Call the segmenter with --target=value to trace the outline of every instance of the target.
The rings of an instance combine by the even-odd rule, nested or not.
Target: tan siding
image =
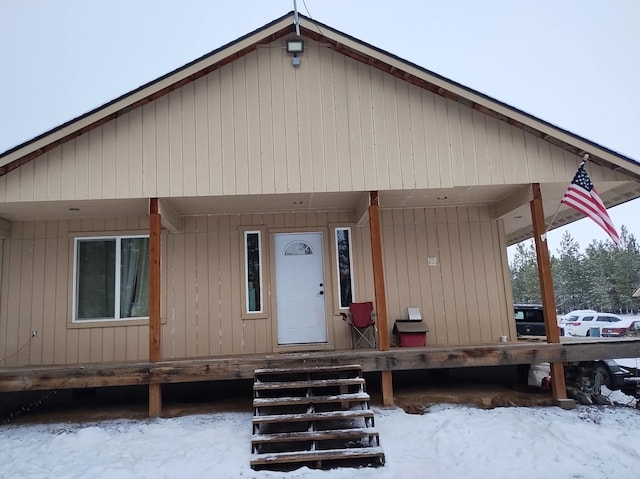
[[[130,114],[130,127],[131,131],[130,138],[130,152],[129,175],[130,179],[129,190],[129,196],[136,198],[143,196],[143,109],[135,109]]]
[[[155,132],[156,158],[155,167],[156,171],[155,180],[155,185],[149,190],[152,191],[154,187],[157,192],[157,196],[169,196],[171,191],[170,177],[171,175],[166,172],[170,171],[171,163],[169,132],[169,96],[165,95],[154,102],[156,107],[155,112]],[[153,162],[153,157],[149,159]]]
[[[196,157],[196,150],[197,146],[196,142],[195,93],[195,87],[194,83],[189,83],[182,88],[182,94],[181,98],[182,104],[182,123],[181,127],[182,137],[182,162],[183,184],[182,190],[184,195],[188,196],[197,194],[197,177],[198,175]]]
[[[502,254],[500,248],[498,223],[490,219],[485,207],[460,208],[418,209],[401,212],[382,211],[383,238],[385,261],[385,279],[387,287],[387,303],[391,329],[394,319],[406,317],[406,307],[419,306],[430,329],[427,340],[432,344],[467,344],[496,342],[501,335],[511,335],[512,328],[504,285]],[[428,266],[428,257],[437,258],[437,266]]]
[[[294,68],[279,39],[273,45],[259,49],[203,77],[74,139],[0,179],[0,200],[9,201],[249,194],[430,188],[492,184],[525,184],[538,181],[566,182],[573,176],[578,158],[522,130],[418,87],[310,41],[299,68]],[[594,167],[594,181],[622,176]]]

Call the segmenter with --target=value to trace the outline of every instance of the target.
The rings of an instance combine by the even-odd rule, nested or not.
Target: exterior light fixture
[[[296,54],[301,53],[304,51],[304,41],[302,40],[287,40],[287,52],[290,53]]]
[[[300,39],[292,39],[287,41],[287,52],[293,54],[292,63],[293,66],[296,67],[300,65],[300,59],[297,54],[304,52],[304,41]]]

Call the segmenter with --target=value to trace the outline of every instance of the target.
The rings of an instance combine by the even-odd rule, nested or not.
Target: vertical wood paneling
[[[19,199],[22,201],[26,201],[31,200],[34,196],[34,183],[35,177],[34,175],[35,171],[34,162],[32,161],[21,166],[19,174],[20,179],[19,184]]]
[[[219,354],[222,350],[222,331],[221,306],[222,302],[221,289],[220,262],[221,249],[219,240],[218,231],[219,217],[209,217],[207,223],[209,256],[208,257],[208,278],[209,320],[210,324],[209,335],[210,354]]]
[[[170,177],[171,168],[170,151],[169,124],[169,96],[163,96],[154,102],[156,107],[155,110],[155,132],[156,154],[155,158],[156,164],[156,188],[158,197],[165,196],[169,196],[171,192]]]
[[[400,155],[398,163],[400,167],[401,180],[403,188],[408,189],[415,188],[416,181],[411,134],[412,127],[411,120],[410,101],[409,96],[410,86],[403,82],[396,82],[396,95],[397,99],[396,104],[397,111],[398,129],[399,153]]]
[[[234,350],[234,345],[232,317],[232,306],[226,299],[231,297],[231,293],[232,287],[228,280],[231,276],[233,266],[230,255],[222,253],[230,250],[231,237],[229,221],[229,216],[219,218],[219,227],[220,229],[218,246],[221,253],[219,257],[220,298],[220,306],[221,310],[220,319],[220,326],[221,354],[231,354]]]
[[[74,139],[0,179],[0,198],[7,201],[57,199],[86,199],[196,195],[283,193],[318,191],[353,191],[413,188],[433,188],[485,184],[528,184],[536,178],[546,182],[563,182],[570,178],[577,158],[513,126],[487,116],[460,103],[447,99],[310,41],[300,68],[294,68],[279,39],[270,48],[261,48],[210,73]],[[595,180],[605,171],[597,168]]]
[[[67,356],[66,352],[67,346],[67,317],[72,293],[69,289],[70,248],[72,248],[72,241],[68,239],[69,227],[69,222],[61,222],[57,223],[56,245],[57,249],[56,254],[56,281],[54,282],[56,290],[55,297],[55,319],[54,342],[55,346],[54,353],[54,364],[65,364]]]
[[[47,167],[47,183],[48,199],[57,199],[60,197],[61,163],[61,158],[62,150],[60,146],[52,150],[46,155]],[[6,177],[8,182],[13,172],[10,172]],[[10,183],[8,183],[7,192],[8,195]]]
[[[24,344],[20,341],[19,330],[19,322],[14,319],[20,317],[20,300],[16,301],[15,298],[20,298],[20,292],[22,279],[21,274],[22,271],[23,247],[22,241],[10,241],[9,255],[4,258],[9,264],[9,274],[5,276],[8,284],[8,298],[13,299],[7,302],[6,317],[8,321],[6,329],[6,334],[5,338],[6,345],[5,349],[7,358],[5,362],[5,366],[16,366],[20,364],[19,359],[19,350]],[[14,230],[13,234],[17,236],[16,225],[13,226]],[[10,277],[13,281],[7,281]]]
[[[414,88],[409,88],[409,97],[410,118],[411,128],[410,132],[411,136],[411,144],[414,166],[414,183],[416,188],[428,188],[427,158],[427,153],[425,139],[425,131],[423,123],[423,113],[424,107],[422,103],[422,97],[421,90]]]
[[[232,127],[233,131],[232,137],[234,152],[233,162],[235,169],[234,175],[235,179],[235,187],[233,191],[237,194],[247,194],[249,191],[248,148],[248,144],[251,140],[248,135],[247,126],[247,106],[246,78],[247,72],[245,66],[246,59],[243,58],[231,64],[233,83],[232,87],[233,95],[232,99],[233,119]]]
[[[30,320],[31,318],[30,331],[35,330],[40,337],[32,338],[30,348],[29,364],[42,364],[43,354],[43,341],[42,336],[43,332],[45,303],[44,301],[45,289],[45,269],[46,239],[40,233],[34,241],[33,250],[33,255],[32,278],[30,288],[32,291]],[[45,223],[38,224],[46,227]]]
[[[57,316],[56,317],[57,309],[56,304],[58,300],[56,294],[56,289],[58,274],[57,270],[58,266],[57,256],[58,240],[58,222],[49,220],[46,224],[46,236],[44,268],[44,303],[46,306],[43,312],[43,324],[40,333],[40,340],[42,343],[42,364],[54,364],[55,333]]]
[[[386,138],[386,153],[388,164],[389,185],[391,189],[402,189],[402,174],[401,170],[398,166],[400,159],[400,151],[398,127],[398,120],[396,82],[394,78],[384,74],[382,78],[384,96],[383,107],[385,118],[385,129],[383,133]]]
[[[197,325],[197,341],[196,356],[206,356],[211,354],[210,341],[210,329],[209,292],[209,279],[208,266],[209,262],[208,241],[208,228],[207,217],[197,217],[197,223],[196,242],[195,249],[196,253],[195,276],[196,309],[195,313]]]
[[[66,199],[73,198],[75,187],[75,159],[76,151],[75,147],[77,139],[65,143],[61,146],[62,150],[61,158],[60,183],[61,187],[60,196],[61,199]]]
[[[428,340],[431,344],[468,344],[496,342],[500,335],[509,333],[512,321],[507,309],[504,283],[506,279],[498,276],[497,271],[502,269],[497,223],[491,219],[486,207],[425,209],[408,210],[401,214],[382,211],[385,252],[385,278],[387,283],[398,286],[388,291],[388,308],[390,316],[401,318],[406,316],[406,306],[419,306],[430,329]],[[428,257],[437,258],[437,265],[428,266]]]
[[[196,139],[195,86],[193,82],[186,85],[181,89],[182,123],[181,127],[182,133],[182,147],[183,151],[182,158],[183,184],[183,191],[185,195],[194,195],[197,191],[197,177],[198,175],[196,157]]]
[[[128,113],[130,120],[130,157],[129,172],[130,176],[129,185],[129,196],[136,198],[142,197],[143,193],[143,111],[140,107]]]
[[[251,169],[257,168],[261,173],[261,191],[264,193],[275,193],[276,189],[275,184],[274,149],[274,132],[272,106],[272,90],[271,67],[270,49],[263,50],[259,49],[257,53],[258,69],[257,73],[258,77],[257,81],[259,110],[258,114],[259,118],[258,132],[260,141],[260,154],[255,158],[251,157]],[[253,166],[257,163],[258,166]]]
[[[360,104],[359,97],[360,95],[358,78],[359,74],[357,63],[351,59],[345,59],[346,75],[346,108],[348,131],[348,155],[351,174],[350,178],[347,178],[349,184],[343,189],[363,190],[364,186],[364,163],[362,147],[363,139],[362,141],[363,134],[360,121],[361,117]]]
[[[477,157],[475,147],[475,133],[473,119],[473,110],[465,106],[460,106],[461,137],[462,147],[462,156],[464,164],[464,171],[465,185],[475,185],[479,184],[479,174],[477,164]]]
[[[75,164],[74,168],[75,178],[74,182],[75,186],[74,197],[80,199],[89,198],[89,182],[90,180],[88,176],[89,168],[89,147],[90,135],[86,134],[78,137],[75,141],[76,145],[75,154]]]
[[[222,185],[222,163],[223,159],[222,146],[222,124],[221,117],[222,113],[221,102],[221,90],[220,73],[217,71],[210,74],[205,77],[207,81],[207,96],[206,101],[207,105],[208,127],[208,148],[209,170],[209,184],[208,189],[211,194],[222,194],[223,190]]]
[[[307,75],[308,93],[308,109],[306,122],[308,126],[310,138],[310,151],[311,167],[307,173],[310,177],[311,181],[310,189],[314,191],[326,191],[325,162],[326,155],[325,146],[325,135],[324,128],[327,112],[324,107],[326,104],[323,97],[323,76],[326,75],[324,62],[322,61],[323,49],[318,48],[312,50],[312,62],[309,62],[309,71]],[[327,137],[327,142],[332,142],[333,138]]]
[[[321,93],[322,101],[322,111],[321,120],[323,136],[322,141],[324,149],[324,158],[321,159],[324,166],[325,188],[328,191],[339,191],[339,175],[338,168],[339,160],[338,153],[336,111],[336,97],[335,92],[333,55],[326,49],[319,49],[320,57],[322,61]]]
[[[185,221],[184,248],[184,262],[185,266],[184,289],[185,302],[184,311],[184,315],[181,321],[184,323],[186,348],[185,351],[185,356],[192,357],[197,355],[199,339],[198,304],[197,261],[198,252],[196,248],[195,219],[192,217]]]
[[[491,184],[491,163],[489,155],[489,146],[484,114],[474,110],[472,112],[473,129],[474,133],[475,159],[476,159],[478,184],[484,185]]]
[[[447,107],[447,101],[440,96],[434,95],[434,102],[435,119],[437,127],[437,135],[436,139],[437,143],[438,161],[440,167],[439,171],[440,173],[438,186],[443,188],[452,187],[454,184],[451,155],[451,142],[449,137]]]
[[[111,198],[115,197],[116,189],[116,122],[112,121],[107,123],[103,127],[103,135],[102,139],[103,143],[102,162],[102,170],[101,174],[102,182],[102,191],[105,198]]]
[[[499,122],[498,125],[501,154],[500,162],[504,175],[504,179],[505,183],[517,183],[517,178],[514,157],[514,151],[512,137],[512,131],[511,127],[503,122]]]
[[[315,116],[311,114],[310,107],[309,94],[300,95],[296,93],[297,115],[298,130],[296,136],[298,143],[298,150],[297,155],[299,165],[300,187],[301,191],[313,191],[314,186],[313,173],[313,152],[311,138],[313,128],[311,119]],[[308,89],[312,77],[317,77],[318,73],[317,61],[310,59],[305,64],[306,68],[294,68],[296,87],[296,92],[300,92],[302,91],[301,85],[305,85],[305,90]],[[312,53],[311,58],[317,56]]]
[[[156,133],[156,106],[157,102],[152,102],[145,105],[142,109],[142,168],[142,197],[159,197],[157,187],[157,162]]]
[[[168,94],[168,135],[169,143],[168,147],[169,157],[169,170],[170,174],[169,183],[169,191],[171,196],[179,196],[184,193],[183,144],[183,132],[182,99],[181,90],[174,90]]]
[[[220,126],[222,134],[222,168],[221,172],[222,178],[222,194],[234,194],[236,185],[235,167],[234,134],[235,112],[233,107],[234,99],[233,70],[231,65],[226,65],[219,70],[220,80],[220,102],[221,119]]]
[[[91,131],[89,134],[89,146],[87,162],[88,162],[87,169],[88,182],[87,197],[103,197],[102,164],[103,166],[103,127]]]
[[[260,130],[261,124],[261,116],[269,113],[261,111],[260,93],[258,66],[258,52],[253,52],[245,57],[245,83],[246,130],[247,154],[246,174],[247,188],[247,193],[256,194],[263,192],[263,174],[261,166],[261,146],[262,134]],[[239,141],[243,141],[240,137]]]
[[[34,193],[33,200],[38,201],[46,200],[48,196],[48,160],[47,162],[48,153],[40,157],[33,160],[34,168],[34,186],[33,184]],[[0,189],[3,189],[1,185],[0,184]]]

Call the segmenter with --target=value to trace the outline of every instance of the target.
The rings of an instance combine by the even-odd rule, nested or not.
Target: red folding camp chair
[[[375,315],[373,312],[373,302],[364,302],[362,303],[351,303],[349,306],[349,313],[341,313],[342,318],[350,325],[351,344],[353,350],[361,343],[365,344],[372,348],[376,348],[377,329],[375,323]]]

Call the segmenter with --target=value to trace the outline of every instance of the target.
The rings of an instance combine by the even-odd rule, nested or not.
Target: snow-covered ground
[[[292,472],[252,471],[250,465],[251,413],[230,412],[141,421],[121,420],[88,424],[0,425],[0,479],[34,479],[38,478],[79,479],[187,478],[192,479],[257,478],[367,478],[443,478],[486,479],[511,478],[635,479],[640,477],[640,410],[623,406],[608,407],[582,406],[568,412],[557,407],[539,408],[514,407],[485,410],[463,406],[437,405],[423,415],[410,415],[399,409],[375,408],[376,424],[387,461],[385,467],[355,469],[345,468],[323,471],[302,468]],[[628,403],[629,397],[616,393],[615,399]]]

